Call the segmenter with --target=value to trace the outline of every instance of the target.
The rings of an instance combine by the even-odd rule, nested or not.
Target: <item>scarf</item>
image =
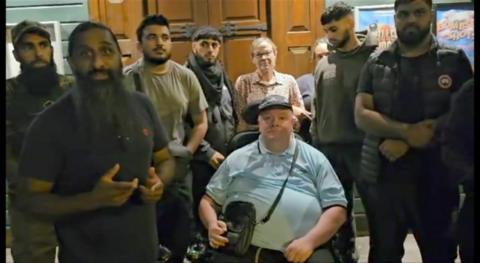
[[[224,80],[224,74],[223,67],[217,62],[213,65],[204,61],[202,58],[195,55],[191,53],[188,58],[188,64],[192,70],[196,75],[202,87],[205,96],[209,105],[221,105],[222,91]]]

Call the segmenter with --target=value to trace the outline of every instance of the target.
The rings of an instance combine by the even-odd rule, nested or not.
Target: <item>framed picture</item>
[[[439,43],[449,46],[463,49],[470,61],[473,69],[474,65],[474,13],[473,4],[469,3],[459,3],[455,4],[435,4],[435,12],[436,20],[434,32],[435,32]]]
[[[367,30],[369,32],[369,36],[378,44],[380,48],[384,48],[390,45],[397,37],[394,20],[394,12],[393,3],[388,5],[384,5],[362,6],[355,7],[356,31],[363,31]]]

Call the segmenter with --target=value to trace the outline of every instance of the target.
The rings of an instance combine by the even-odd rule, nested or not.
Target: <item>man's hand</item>
[[[306,262],[308,258],[312,255],[315,248],[312,242],[303,237],[292,241],[287,247],[284,253],[285,256],[289,262],[300,263]]]
[[[136,178],[130,182],[121,182],[113,181],[113,179],[118,173],[120,169],[120,165],[117,163],[101,177],[95,186],[91,194],[94,202],[98,203],[98,207],[111,206],[117,207],[123,205],[129,199],[133,192],[138,186],[138,178]]]
[[[293,106],[293,112],[296,117],[301,121],[301,120],[306,119],[312,120],[312,113],[300,107]]]
[[[147,181],[145,186],[141,185],[139,187],[141,194],[141,199],[146,203],[154,203],[160,200],[163,194],[164,189],[164,185],[162,181],[155,172],[155,168],[154,167],[150,167],[148,171],[148,176]]]
[[[435,120],[428,119],[411,125],[407,128],[405,139],[408,144],[409,145],[414,148],[423,148],[427,146],[432,140],[434,133]]]
[[[220,220],[217,220],[216,222],[209,225],[208,229],[208,233],[209,243],[212,248],[217,248],[225,246],[228,241],[228,239],[221,235],[227,231],[227,226],[225,222]]]
[[[213,168],[217,169],[224,160],[225,159],[224,155],[223,155],[217,151],[215,151],[211,158],[210,157],[209,163]]]
[[[383,141],[379,147],[380,152],[391,162],[395,161],[401,157],[406,154],[406,153],[409,149],[410,148],[408,144],[401,140],[389,139],[387,139]]]

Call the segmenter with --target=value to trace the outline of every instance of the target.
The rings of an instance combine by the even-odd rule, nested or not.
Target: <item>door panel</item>
[[[149,0],[147,3],[148,14],[162,14],[169,20],[172,39],[172,60],[182,64],[185,62],[191,50],[191,45],[190,40],[195,28],[200,25],[208,24],[208,15],[207,0],[159,0],[153,1]]]
[[[102,22],[110,27],[117,38],[118,39],[122,54],[122,62],[127,65],[132,63],[141,56],[136,46],[137,39],[136,34],[136,28],[142,19],[143,17],[143,6],[140,1],[124,1],[120,3],[112,3],[106,0],[89,0],[89,11],[91,20]]]
[[[221,58],[232,82],[235,82],[239,75],[251,72],[255,70],[255,66],[251,63],[250,48],[251,42],[257,37],[266,35],[268,30],[267,21],[267,8],[265,0],[208,0],[209,16],[209,24],[219,29],[222,33],[224,37],[224,42],[222,50]]]
[[[319,23],[319,18],[325,7],[324,1],[318,0],[284,0],[280,1],[271,1],[272,38],[278,48],[277,63],[277,70],[298,77],[303,74],[313,71],[314,67],[311,58],[311,46],[317,37],[323,36]]]

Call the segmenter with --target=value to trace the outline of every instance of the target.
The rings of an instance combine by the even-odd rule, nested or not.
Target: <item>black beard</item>
[[[98,139],[98,135],[107,127],[112,127],[116,133],[115,136],[119,135],[126,136],[132,133],[134,119],[132,113],[127,89],[123,86],[123,76],[109,73],[111,80],[94,82],[77,77],[80,98],[81,116],[83,116],[81,122],[90,132],[91,139]]]
[[[201,68],[207,68],[212,66],[216,64],[217,62],[216,60],[212,62],[209,61],[204,59],[200,56],[196,54],[194,54],[196,60],[198,64]]]
[[[34,95],[49,95],[54,88],[59,86],[59,78],[57,73],[55,64],[53,63],[47,66],[38,68],[34,67],[26,66],[21,66],[21,73],[18,78],[20,82],[24,84],[28,91],[29,92]]]
[[[414,26],[417,28],[417,31],[411,31],[407,33],[406,30],[409,27],[406,27],[401,31],[398,32],[398,38],[400,42],[409,47],[414,47],[423,41],[425,38],[430,32],[430,28],[425,28],[427,29],[422,30],[418,27]]]
[[[337,44],[332,46],[336,49],[341,48],[342,48],[347,44],[350,38],[349,32],[347,31],[345,31],[344,38]]]
[[[171,53],[170,53],[164,58],[154,58],[149,56],[145,54],[144,55],[144,60],[151,64],[158,65],[162,65],[166,63],[171,57]]]

